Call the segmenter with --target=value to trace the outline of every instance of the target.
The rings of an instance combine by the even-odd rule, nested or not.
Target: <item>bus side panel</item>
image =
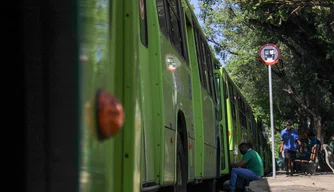
[[[235,144],[235,140],[234,135],[235,137],[234,123],[232,115],[232,110],[231,99],[234,99],[230,97],[232,94],[230,93],[231,91],[230,86],[228,82],[229,81],[226,81],[227,87],[226,85],[228,92],[229,90],[229,98],[228,97],[226,104],[227,102],[227,111],[228,131],[229,145],[230,161],[234,163],[235,162],[236,162],[234,150]]]
[[[130,1],[126,3],[122,1],[83,1],[80,4],[79,25],[80,23],[80,64],[81,68],[80,81],[80,95],[82,95],[80,102],[81,107],[86,111],[81,115],[82,131],[81,139],[80,186],[80,191],[138,191],[140,174],[139,167],[140,159],[141,119],[138,87],[135,82],[139,82],[137,59],[138,27],[138,16],[133,14],[126,14],[124,12],[131,13],[138,13],[138,5]],[[97,117],[98,99],[98,94],[100,89],[117,97],[125,112],[124,125],[117,135],[102,139],[99,134],[97,125],[99,120]],[[125,57],[129,54],[134,57]],[[128,15],[127,18],[123,16]]]
[[[215,70],[215,73],[217,84],[218,89],[220,98],[220,105],[221,109],[219,109],[220,111],[221,119],[219,123],[219,132],[220,150],[219,155],[220,153],[220,174],[223,175],[227,175],[229,172],[229,153],[228,128],[227,124],[228,126],[227,112],[226,99],[227,93],[226,95],[227,90],[224,89],[226,89],[226,85],[222,73],[222,69],[218,70]]]
[[[160,154],[161,150],[160,144],[163,142],[160,139],[160,134],[163,129],[161,123],[162,117],[161,110],[161,91],[159,86],[160,82],[159,77],[155,74],[160,70],[160,66],[157,63],[158,58],[157,53],[160,48],[159,43],[160,43],[159,36],[159,28],[155,3],[149,3],[149,1],[143,1],[146,13],[145,21],[146,19],[146,26],[142,26],[140,27],[146,29],[147,46],[141,43],[139,45],[139,67],[141,79],[140,80],[141,95],[140,99],[142,104],[142,134],[141,175],[141,182],[142,186],[150,185],[159,183],[159,168],[162,158]],[[142,25],[145,25],[143,22]]]
[[[188,6],[185,11],[186,15],[187,30],[186,30],[188,46],[190,73],[191,80],[191,84],[192,112],[193,115],[192,124],[190,128],[191,130],[189,136],[190,137],[189,142],[189,146],[191,143],[192,148],[189,152],[190,161],[189,174],[190,172],[189,179],[191,182],[195,179],[200,179],[202,176],[204,167],[203,162],[203,158],[202,160],[204,150],[203,145],[204,141],[203,134],[203,123],[202,100],[202,88],[200,82],[199,70],[198,66],[196,50],[195,38],[193,24],[192,22],[193,20],[191,11]]]
[[[164,60],[161,54],[161,44],[163,44],[161,36],[159,21],[159,15],[164,18],[165,16],[164,12],[158,12],[157,8],[162,6],[161,2],[154,1],[153,3],[148,3],[151,1],[146,1],[147,15],[148,45],[148,60],[141,59],[140,70],[142,78],[141,86],[142,88],[142,100],[145,112],[144,115],[145,143],[146,141],[144,154],[146,159],[145,162],[146,177],[145,182],[154,182],[157,184],[163,185],[164,181],[165,167],[165,123],[164,119],[165,115],[164,104],[164,96],[163,77],[162,73]],[[170,176],[175,174],[173,172],[169,171]],[[172,125],[176,126],[174,121]],[[175,115],[171,116],[175,118]]]
[[[123,65],[116,65],[124,62],[123,57],[123,13],[124,9],[123,4],[118,1],[107,2],[93,1],[82,1],[80,5],[80,15],[79,19],[80,29],[80,54],[82,70],[80,83],[81,107],[85,109],[85,113],[82,117],[82,136],[81,141],[82,145],[81,154],[80,177],[80,191],[122,191],[122,182],[114,182],[115,174],[122,179],[122,147],[121,142],[123,134],[121,133],[114,138],[103,141],[98,139],[98,136],[96,124],[97,120],[95,115],[96,105],[96,97],[98,89],[102,89],[114,95],[123,103],[123,78],[120,76],[124,73]],[[102,25],[104,28],[97,28]],[[118,166],[114,165],[118,162]]]
[[[141,117],[142,107],[140,104],[140,79],[141,77],[139,71],[139,57],[138,53],[139,45],[142,41],[139,29],[140,22],[139,17],[141,8],[138,1],[124,0],[124,13],[125,17],[124,22],[124,72],[122,77],[124,81],[123,91],[124,97],[124,107],[126,111],[126,115],[124,124],[122,145],[123,147],[123,152],[122,156],[123,160],[123,182],[122,191],[130,191],[134,192],[139,190],[140,184],[140,163],[141,131]],[[115,166],[118,166],[117,160]],[[114,82],[118,85],[118,81]]]
[[[161,166],[162,174],[160,178],[163,182],[163,185],[170,185],[176,182],[176,172],[175,174],[176,166],[176,142],[171,142],[171,140],[177,141],[177,132],[182,132],[185,137],[180,139],[186,139],[192,131],[191,128],[193,111],[192,106],[191,95],[189,87],[191,86],[190,71],[186,60],[186,56],[181,54],[180,47],[184,48],[180,42],[178,42],[180,38],[184,41],[182,29],[183,29],[182,13],[181,8],[176,10],[181,3],[175,7],[168,7],[174,11],[169,11],[169,17],[162,16],[162,11],[158,12],[161,20],[166,21],[168,27],[173,29],[171,32],[168,28],[168,34],[162,30],[160,33],[159,50],[160,62],[156,64],[161,67],[160,71],[155,72],[156,74],[161,76],[162,80],[161,85],[162,89],[163,115],[163,123],[161,126],[166,134],[162,135],[162,140],[165,141],[162,148],[164,151],[163,166]],[[184,127],[179,127],[181,121],[185,121]],[[173,14],[177,14],[180,13],[181,17],[177,17]],[[183,118],[185,119],[178,119],[178,117]],[[184,144],[188,145],[189,141]],[[170,155],[166,155],[168,151]],[[169,6],[168,2],[164,8],[168,5]],[[161,5],[159,8],[163,8]],[[174,155],[171,154],[173,151]]]
[[[206,114],[203,116],[203,120],[204,144],[204,172],[203,177],[206,178],[210,178],[215,177],[216,171],[215,172],[216,162],[216,157],[215,159],[216,153],[216,148],[215,127],[215,123],[214,104],[212,99],[203,87],[202,89],[202,106],[203,112],[201,113]]]

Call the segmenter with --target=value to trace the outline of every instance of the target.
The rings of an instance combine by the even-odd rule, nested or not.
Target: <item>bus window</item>
[[[146,0],[141,0],[139,1],[140,17],[140,36],[142,44],[146,47],[148,47],[147,24],[146,6]]]
[[[221,95],[221,90],[220,86],[221,86],[220,78],[218,74],[215,75],[217,88],[216,90],[217,90],[216,94],[217,102],[216,100],[220,113],[219,111],[219,115],[218,120],[221,121],[222,119],[222,114],[223,114],[222,112],[223,108],[222,110]]]
[[[164,5],[164,0],[157,0],[157,3],[156,1],[158,15],[160,28],[161,32],[165,34],[167,36],[168,36],[167,29],[166,23],[167,25],[166,17],[166,13]]]
[[[205,70],[203,64],[202,66],[203,61],[203,57],[202,46],[200,35],[198,30],[197,27],[194,27],[195,40],[196,48],[197,59],[199,71],[200,81],[201,81],[201,85],[206,89],[206,85]]]
[[[175,2],[171,1],[174,4],[170,3],[174,6],[169,6],[170,24],[171,40],[174,45],[179,52],[182,53],[182,46],[180,29],[179,25],[180,23],[180,19],[178,16],[176,7]]]
[[[236,108],[235,110],[236,105],[235,104],[236,100],[236,96],[234,94],[233,88],[231,85],[231,93],[230,91],[231,95],[230,99],[231,103],[232,113],[232,117],[235,122],[236,119]]]
[[[157,13],[158,11],[160,29],[163,33],[171,42],[174,46],[175,48],[182,56],[186,61],[188,60],[187,49],[185,40],[184,23],[182,8],[181,8],[179,0],[157,0]]]

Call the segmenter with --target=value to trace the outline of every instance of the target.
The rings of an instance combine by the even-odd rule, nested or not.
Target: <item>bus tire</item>
[[[185,160],[184,146],[183,146],[180,134],[178,134],[177,139],[177,162],[176,167],[176,185],[175,183],[176,192],[186,192],[187,190],[187,179],[188,181],[186,169],[187,163]]]

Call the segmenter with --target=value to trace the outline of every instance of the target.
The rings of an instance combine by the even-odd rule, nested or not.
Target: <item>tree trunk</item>
[[[313,117],[314,121],[314,125],[316,133],[316,136],[319,141],[320,139],[321,144],[323,144],[324,143],[323,138],[322,128],[321,121],[321,117],[318,115],[317,115]]]

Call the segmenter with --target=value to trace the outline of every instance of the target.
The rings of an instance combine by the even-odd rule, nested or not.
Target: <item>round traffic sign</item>
[[[274,44],[264,44],[260,49],[258,53],[258,55],[262,62],[267,65],[272,65],[278,62],[278,61],[280,57],[280,51],[278,47]]]

